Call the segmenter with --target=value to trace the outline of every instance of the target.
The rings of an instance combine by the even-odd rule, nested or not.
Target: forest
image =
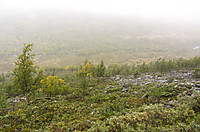
[[[15,61],[12,72],[1,73],[0,78],[0,131],[11,131],[15,132],[22,131],[48,131],[57,132],[66,131],[73,132],[84,131],[99,132],[144,131],[148,132],[153,131],[170,132],[196,132],[200,131],[200,57],[198,56],[188,59],[181,58],[173,59],[167,59],[159,58],[151,62],[130,64],[124,63],[105,64],[103,60],[98,63],[87,58],[83,59],[81,65],[68,65],[61,67],[44,67],[42,68],[37,65],[33,49],[34,45],[25,43],[22,51]]]

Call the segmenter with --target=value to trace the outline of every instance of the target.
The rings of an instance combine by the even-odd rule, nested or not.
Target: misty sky
[[[99,13],[104,14],[125,15],[136,15],[140,16],[157,17],[172,17],[177,18],[175,17],[181,18],[200,19],[200,7],[199,9],[200,1],[198,0],[0,0],[0,9],[19,10],[29,10],[48,9],[52,9],[57,10],[62,9],[67,9],[84,12]]]

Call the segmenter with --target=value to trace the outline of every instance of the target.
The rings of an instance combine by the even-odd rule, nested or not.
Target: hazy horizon
[[[84,1],[76,0],[72,1],[68,0],[47,1],[31,0],[0,0],[0,72],[12,69],[16,57],[20,52],[24,43],[34,43],[34,52],[37,56],[37,61],[42,67],[55,66],[53,67],[80,64],[86,57],[97,62],[104,60],[106,64],[119,63],[137,63],[154,61],[158,58],[175,59],[180,57],[189,58],[200,55],[200,14],[199,16],[200,8],[198,8],[199,2],[194,0],[171,0],[167,1],[155,0],[150,1],[144,0],[138,1],[134,0],[104,1],[88,0]]]
[[[1,14],[8,13],[13,13],[17,12],[24,13],[28,13],[38,11],[55,11],[60,12],[70,11],[80,13],[85,13],[103,16],[101,15],[106,15],[122,17],[138,17],[152,19],[164,19],[168,20],[170,19],[174,21],[185,21],[194,22],[200,20],[200,14],[199,16],[200,11],[199,4],[200,6],[200,1],[196,0],[166,0],[168,1],[162,0],[108,0],[83,0],[85,1],[79,0],[25,0],[0,0],[0,10],[2,10]]]

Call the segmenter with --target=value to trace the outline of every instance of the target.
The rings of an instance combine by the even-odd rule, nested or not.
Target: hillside
[[[200,130],[199,102],[200,98],[199,94],[200,90],[200,81],[194,75],[194,71],[176,71],[165,73],[145,73],[141,74],[137,77],[133,75],[118,75],[110,77],[94,77],[90,80],[87,79],[85,88],[80,77],[70,76],[69,78],[65,78],[67,84],[54,88],[51,96],[47,91],[45,85],[38,85],[36,90],[29,94],[30,103],[25,105],[25,97],[14,89],[10,89],[9,85],[5,85],[7,89],[1,89],[7,91],[7,93],[1,96],[0,121],[0,130],[5,131],[65,131],[69,132],[74,131],[108,132],[125,131],[175,131],[180,132],[184,130],[188,132]],[[62,74],[71,75],[63,70]],[[49,76],[46,78],[53,78],[53,76]],[[54,76],[55,79],[60,77]],[[2,87],[4,82],[1,82]]]
[[[74,65],[63,68],[45,68],[44,70],[35,64],[35,60],[32,53],[33,44],[24,44],[24,48],[15,63],[15,67],[12,73],[0,74],[0,131],[65,131],[69,132],[80,131],[103,132],[132,131],[174,131],[181,132],[184,130],[187,132],[200,131],[200,57],[196,57],[188,59],[181,58],[172,60],[159,59],[148,64],[144,63],[140,65],[113,64],[106,68],[102,59],[98,65],[87,59],[79,66]]]
[[[36,55],[37,64],[43,67],[64,67],[67,65],[79,65],[84,58],[88,58],[96,62],[100,62],[100,60],[104,60],[108,65],[114,63],[134,63],[149,62],[161,57],[166,59],[183,57],[184,58],[190,58],[199,55],[199,49],[192,49],[199,46],[200,46],[200,28],[199,24],[179,22],[164,20],[151,19],[135,17],[104,16],[96,16],[92,14],[63,11],[62,13],[54,11],[37,11],[33,12],[17,12],[14,14],[0,14],[0,28],[1,26],[0,35],[0,72],[10,71],[13,67],[13,63],[23,47],[23,43],[34,43],[34,52]]]

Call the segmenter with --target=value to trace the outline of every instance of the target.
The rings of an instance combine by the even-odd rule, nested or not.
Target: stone
[[[19,102],[21,102],[17,99],[14,99],[13,103],[14,101],[14,103]]]
[[[127,85],[125,84],[122,85],[124,86],[122,87],[127,88]]]
[[[143,85],[147,85],[152,83],[151,82],[147,82]]]
[[[176,103],[172,100],[171,102],[170,100],[168,104],[172,104]]]
[[[120,80],[122,78],[118,75],[116,75],[116,79],[114,80]]]
[[[195,84],[196,87],[200,88],[200,84]]]
[[[21,100],[26,100],[26,97],[21,97]]]
[[[102,93],[107,94],[108,94],[108,91],[105,91]]]
[[[91,112],[91,115],[95,114],[94,113],[94,112],[95,111]]]
[[[128,89],[127,88],[123,88],[122,92],[128,92]]]
[[[166,107],[169,108],[173,108],[175,106],[171,105],[168,104]]]
[[[7,99],[7,102],[10,103],[16,103],[21,101],[18,99],[18,97],[14,98],[11,98]]]
[[[166,80],[158,80],[159,83],[166,83],[168,81]]]
[[[111,80],[115,80],[115,77],[110,77]]]
[[[184,86],[186,84],[182,83],[177,84],[180,86]]]
[[[91,87],[88,89],[93,89],[95,87]]]
[[[140,99],[142,99],[147,96],[147,93],[143,95]]]
[[[110,87],[109,86],[104,89],[109,89]]]
[[[178,82],[178,80],[174,80],[173,82]]]
[[[192,90],[197,91],[199,94],[200,92],[200,88],[192,88]]]
[[[138,92],[134,91],[133,94],[134,95],[138,94]]]

